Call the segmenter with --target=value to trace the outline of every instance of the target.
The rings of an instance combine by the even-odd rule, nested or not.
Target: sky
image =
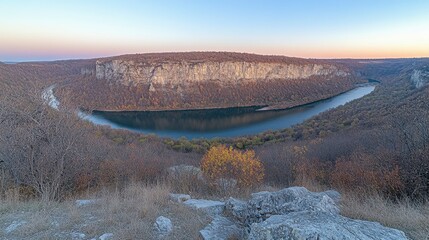
[[[0,0],[0,61],[23,61],[92,58],[132,53],[194,51],[227,51],[312,58],[386,58],[409,57],[429,57],[429,0],[423,0],[198,0],[66,0]]]

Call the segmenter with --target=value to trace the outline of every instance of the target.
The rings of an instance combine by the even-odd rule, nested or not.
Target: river
[[[280,110],[258,111],[259,107],[240,107],[220,109],[194,110],[168,111],[156,111],[114,112],[94,111],[90,114],[82,112],[78,113],[81,118],[99,125],[107,125],[116,129],[126,129],[131,131],[149,134],[155,134],[162,137],[179,138],[183,136],[189,139],[200,138],[231,137],[250,135],[259,133],[270,130],[277,130],[287,128],[304,121],[320,113],[339,106],[351,101],[362,97],[370,93],[375,89],[375,85],[366,85],[357,87],[351,90],[328,99],[319,101],[290,109]],[[54,85],[44,90],[43,97],[52,107],[58,109],[59,102],[55,97],[53,93]]]

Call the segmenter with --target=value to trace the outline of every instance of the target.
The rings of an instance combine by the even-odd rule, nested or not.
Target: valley
[[[324,111],[337,107],[355,99],[362,97],[372,92],[375,88],[375,84],[367,84],[330,98],[286,109],[273,110],[268,107],[259,106],[253,107],[220,108],[210,109],[179,110],[161,111],[99,111],[95,110],[90,113],[79,111],[78,115],[84,119],[98,125],[106,125],[114,129],[124,129],[140,133],[151,134],[155,134],[161,137],[167,137],[177,139],[181,137],[185,137],[190,139],[199,138],[234,137],[260,133],[265,131],[282,129],[290,127]],[[53,93],[54,86],[51,86],[43,91],[43,98],[50,103],[48,105],[58,110],[59,102]]]
[[[387,226],[404,230],[408,238],[420,239],[426,234],[428,183],[427,133],[428,125],[428,58],[416,59],[390,59],[374,61],[352,60],[320,60],[322,65],[328,63],[349,72],[351,79],[334,78],[324,81],[321,76],[299,79],[289,78],[272,85],[265,83],[264,91],[276,91],[286,96],[282,101],[259,100],[246,105],[238,93],[249,92],[249,88],[235,86],[237,94],[218,105],[214,100],[209,110],[201,110],[197,102],[190,101],[187,110],[180,104],[166,111],[161,105],[126,105],[139,86],[124,85],[117,79],[97,79],[93,72],[84,70],[96,63],[95,59],[32,63],[0,64],[0,71],[0,113],[1,191],[7,216],[5,225],[9,226],[15,215],[13,202],[18,202],[22,206],[35,199],[44,202],[61,201],[60,209],[73,204],[68,200],[84,195],[88,198],[96,198],[99,193],[105,200],[118,189],[127,189],[132,182],[144,183],[155,189],[162,188],[163,206],[175,212],[174,218],[189,213],[165,200],[168,196],[167,192],[190,193],[194,196],[211,199],[233,196],[240,198],[249,198],[248,192],[279,186],[304,186],[313,192],[333,188],[342,193],[341,211],[345,216],[380,222]],[[201,159],[216,146],[226,146],[256,157],[265,169],[263,181],[251,187],[233,187],[221,190],[215,185],[189,176],[171,180],[165,169],[184,165],[188,168],[201,166]],[[160,126],[187,126],[194,131],[211,131],[214,138],[181,138],[182,132],[175,137],[128,131],[84,121],[76,114],[79,109],[93,110],[93,116],[106,112],[95,110],[103,98],[100,92],[106,93],[107,109],[115,109],[107,119],[117,121],[123,117],[112,117],[129,109],[140,111],[147,123],[137,120],[135,124],[146,124],[155,129]],[[332,105],[331,101],[344,95],[287,110],[254,111],[263,106],[294,106],[289,99],[289,83],[304,88],[295,94],[321,93],[299,103],[342,93],[370,79],[378,85],[366,89],[362,95],[343,99]],[[262,120],[266,121],[268,128],[245,129],[242,134],[222,138],[222,124],[239,128],[244,124],[253,125]],[[289,125],[282,121],[277,129],[270,123],[302,111],[315,112]],[[137,215],[129,219],[146,229],[157,213],[151,212],[142,222]],[[106,214],[120,222],[125,217],[112,212],[98,212],[93,208],[94,217]],[[84,232],[85,236],[96,236],[104,232],[92,232],[76,224],[73,231]],[[416,220],[402,221],[397,219],[398,213],[391,209],[407,209],[406,218]],[[116,232],[117,236],[136,236],[142,232],[137,230]],[[170,86],[161,84],[154,88],[163,96]],[[85,222],[101,231],[108,231],[107,225]],[[85,102],[91,95],[85,95],[85,88],[99,93],[92,100]],[[340,87],[323,91],[315,86],[336,86]],[[211,113],[215,120],[202,121],[201,115],[206,116]],[[192,83],[184,81],[174,87],[187,86],[193,89]],[[25,233],[16,231],[8,236],[26,237]],[[58,234],[56,228],[49,228],[44,234]],[[68,207],[84,217],[84,211]],[[226,105],[233,112],[229,115],[224,112]],[[191,236],[197,236],[200,229],[194,229]],[[81,88],[82,98],[74,91]],[[52,93],[61,104],[56,106]],[[44,171],[32,171],[31,165]],[[383,216],[372,213],[383,210]],[[407,205],[408,200],[417,204],[411,206]],[[51,101],[49,106],[42,96]],[[171,100],[160,98],[166,104]],[[217,85],[221,91],[227,87]],[[123,211],[133,212],[134,207]],[[151,114],[158,116],[148,120]],[[79,84],[86,79],[84,87]],[[277,83],[284,86],[276,89]],[[191,120],[186,123],[186,114]],[[259,90],[250,94],[260,94]],[[383,206],[382,210],[373,208]],[[148,95],[150,86],[146,86]],[[258,108],[252,107],[257,102]],[[31,216],[31,211],[25,214]]]
[[[429,240],[429,30],[429,1],[410,0],[306,1],[187,0],[137,1],[27,1],[2,1],[0,23],[0,240],[298,240]]]

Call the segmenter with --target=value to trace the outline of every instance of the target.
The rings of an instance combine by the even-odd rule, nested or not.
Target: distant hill
[[[66,85],[57,89],[60,96],[71,95],[83,108],[102,110],[166,110],[211,108],[245,106],[264,106],[268,105],[274,108],[287,108],[311,102],[330,97],[351,89],[360,80],[349,67],[344,64],[331,62],[327,60],[304,59],[281,56],[269,56],[243,53],[221,52],[188,52],[184,53],[157,53],[124,55],[98,59],[85,67],[81,69],[81,76],[75,78]]]
[[[168,62],[209,62],[207,61],[220,62],[232,61],[235,62],[252,62],[275,63],[294,63],[298,64],[313,63],[319,63],[325,60],[317,60],[300,58],[283,56],[279,55],[262,55],[246,53],[228,52],[166,52],[162,53],[153,53],[135,54],[131,54],[116,56],[109,57],[99,59],[102,61],[120,60],[129,61],[134,61],[151,63]]]

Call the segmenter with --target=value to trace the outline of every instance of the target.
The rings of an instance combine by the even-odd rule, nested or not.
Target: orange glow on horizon
[[[7,54],[13,54],[17,56],[26,57],[34,55],[49,56],[66,56],[58,59],[67,59],[69,55],[73,58],[93,58],[118,55],[151,52],[178,52],[201,51],[220,51],[243,52],[267,55],[281,55],[293,57],[312,58],[354,58],[358,59],[377,58],[412,58],[429,57],[429,44],[426,46],[417,45],[413,46],[376,46],[372,47],[360,46],[335,47],[331,46],[312,46],[308,47],[302,46],[274,46],[268,47],[260,45],[256,46],[242,46],[238,47],[234,46],[219,46],[201,45],[179,44],[181,45],[130,42],[129,44],[109,43],[105,42],[87,41],[80,41],[73,39],[51,39],[35,38],[29,47],[28,41],[20,39],[7,39],[0,44],[0,52]]]
[[[429,57],[429,18],[427,12],[429,1],[394,1],[384,0],[372,1],[368,0],[350,1],[319,1],[315,0],[297,1],[274,1],[269,4],[262,1],[204,1],[190,0],[188,5],[178,1],[135,1],[131,0],[115,1],[97,1],[75,0],[73,1],[24,1],[4,1],[0,18],[0,61],[50,60],[54,59],[91,58],[134,53],[157,52],[212,51],[244,52],[268,55],[279,55],[309,58],[396,58]]]

